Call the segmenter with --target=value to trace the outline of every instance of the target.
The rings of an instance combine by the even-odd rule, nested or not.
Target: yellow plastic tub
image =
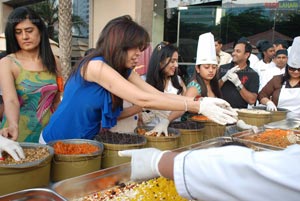
[[[118,151],[130,149],[137,149],[145,147],[146,142],[146,138],[142,136],[139,136],[135,134],[119,133],[108,132],[110,131],[107,132],[98,134],[95,138],[98,141],[103,143],[104,145],[104,150],[102,155],[102,159],[101,168],[103,169],[119,165],[125,163],[130,162],[131,158],[127,157],[121,157],[118,155]]]
[[[286,119],[286,118],[288,111],[287,109],[281,108],[277,108],[277,111],[271,111],[271,118],[270,122],[274,122]],[[253,107],[253,109],[263,110],[266,111],[266,106],[257,106]]]
[[[5,165],[0,163],[0,181],[1,185],[0,190],[0,195],[4,195],[10,193],[26,189],[40,187],[48,187],[50,180],[50,172],[51,160],[54,153],[53,148],[49,146],[36,143],[29,143],[21,142],[20,144],[22,148],[29,148],[46,147],[49,152],[49,156],[43,159],[32,162],[28,162],[20,164],[9,164]]]
[[[179,147],[187,146],[193,144],[203,141],[204,141],[204,124],[202,123],[191,121],[186,121],[182,122],[173,122],[168,126],[171,128],[177,129],[179,131],[180,135],[179,143]]]
[[[168,128],[168,133],[170,134],[174,134],[171,136],[158,136],[160,137],[143,135],[142,134],[138,132],[138,128],[143,129],[144,129],[147,131],[149,131],[153,129],[155,127],[147,126],[142,126],[144,127],[139,127],[135,129],[135,132],[136,134],[144,136],[147,140],[146,148],[147,147],[153,147],[162,150],[170,150],[175,149],[179,147],[180,132],[176,129],[172,128]]]
[[[257,109],[239,109],[241,110],[237,110],[239,119],[244,121],[245,123],[259,127],[269,123],[271,122],[271,112],[266,111]]]
[[[225,130],[226,130],[226,126],[225,125],[221,125],[214,122],[210,120],[206,117],[202,115],[195,115],[190,118],[191,121],[194,121],[202,123],[204,125],[203,134],[203,141],[218,137],[220,137],[224,136]]]
[[[100,149],[94,153],[88,154],[79,154],[75,155],[65,154],[54,154],[51,167],[51,182],[55,182],[70,178],[89,173],[95,171],[100,170],[101,166],[101,157],[103,150],[103,144],[98,142],[94,140],[80,139],[70,139],[66,140],[60,140],[54,141],[47,143],[52,147],[56,142],[60,141],[64,143],[73,144],[77,144],[88,143],[96,146]]]

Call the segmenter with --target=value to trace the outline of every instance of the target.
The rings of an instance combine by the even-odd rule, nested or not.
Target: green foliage
[[[220,26],[215,29],[219,28],[221,33],[220,35],[224,43],[235,41],[236,39],[241,37],[244,36],[249,36],[262,32],[266,31],[272,28],[273,24],[273,20],[268,19],[264,14],[262,9],[258,8],[251,8],[247,10],[238,14],[229,13],[221,19],[221,28]]]
[[[292,38],[293,38],[300,35],[299,31],[300,23],[300,14],[298,13],[293,13],[288,16],[285,21],[278,22],[276,25],[276,30],[281,33],[287,35]]]
[[[44,0],[44,1],[34,4],[30,5],[29,7],[30,7],[38,13],[47,25],[48,33],[50,38],[56,41],[58,41],[58,29],[57,31],[58,25],[58,4],[57,0]],[[81,29],[87,27],[88,25],[80,16],[76,15],[72,15],[73,28],[77,30],[81,33]]]

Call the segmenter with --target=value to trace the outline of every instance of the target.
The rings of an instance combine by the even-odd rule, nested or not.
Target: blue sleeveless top
[[[43,137],[46,142],[62,139],[93,139],[99,132],[100,128],[110,128],[117,124],[117,118],[122,110],[121,106],[112,111],[112,100],[110,92],[95,82],[89,82],[83,79],[80,73],[81,66],[77,72],[71,76],[66,84],[64,91],[64,96],[62,101],[53,115],[52,115],[48,124],[43,131]],[[104,61],[104,58],[100,57],[96,57],[91,60],[99,60]]]

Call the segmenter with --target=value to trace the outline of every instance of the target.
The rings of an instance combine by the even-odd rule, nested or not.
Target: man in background
[[[250,67],[252,68],[259,60],[257,56],[255,54],[251,53],[249,58],[248,59],[250,63],[249,64]],[[241,37],[237,42],[245,42],[251,45],[251,48],[252,46],[249,39],[245,37]]]
[[[273,43],[273,45],[276,53],[278,50],[286,49],[288,48],[288,44],[287,41],[286,41],[282,39],[276,39]]]
[[[227,64],[231,62],[232,58],[230,54],[223,51],[222,50],[223,42],[222,44],[222,39],[220,38],[215,37],[215,46],[217,59],[218,65],[219,68],[222,65]]]
[[[273,78],[273,76],[284,74],[287,65],[288,57],[288,53],[286,49],[281,49],[276,52],[276,53],[272,63],[267,67],[265,72],[263,73],[263,77],[259,79],[263,85],[261,89],[259,91]]]
[[[263,41],[260,45],[260,50],[262,54],[262,59],[258,62],[257,62],[253,68],[258,74],[259,76],[259,91],[262,89],[269,80],[268,79],[269,76],[267,72],[267,69],[270,68],[273,59],[275,55],[275,49],[273,45],[273,44],[268,41]]]
[[[256,102],[259,84],[259,78],[257,73],[249,66],[250,62],[248,60],[252,51],[252,48],[250,44],[246,42],[237,42],[234,47],[232,55],[232,61],[231,63],[220,66],[219,73],[220,80],[219,81],[219,86],[222,92],[223,99],[230,103],[233,108],[247,108],[248,104],[252,105]]]

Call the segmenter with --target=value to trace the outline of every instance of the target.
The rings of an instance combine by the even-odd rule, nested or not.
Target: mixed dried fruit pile
[[[120,201],[151,201],[160,200],[183,201],[187,201],[187,199],[180,197],[177,192],[173,181],[162,177],[156,179],[152,179],[148,181],[145,181],[141,183],[137,183],[131,182],[127,184],[121,184],[118,186],[103,192],[97,192],[86,196],[82,198],[76,199],[76,201],[107,201],[111,200]]]
[[[139,135],[146,135],[146,132],[149,130],[142,128],[137,128],[136,131]],[[163,133],[160,135],[159,136],[157,132],[154,132],[150,134],[147,134],[147,136],[160,137],[164,137],[166,136],[165,133]],[[175,136],[175,134],[173,133],[168,133],[168,136]]]
[[[23,148],[23,153],[24,151],[25,158],[20,160],[21,161],[15,161],[10,155],[5,152],[3,154],[4,160],[0,160],[0,164],[8,164],[10,165],[27,163],[36,161],[44,159],[50,155],[50,153],[47,147],[35,147],[31,148]]]

